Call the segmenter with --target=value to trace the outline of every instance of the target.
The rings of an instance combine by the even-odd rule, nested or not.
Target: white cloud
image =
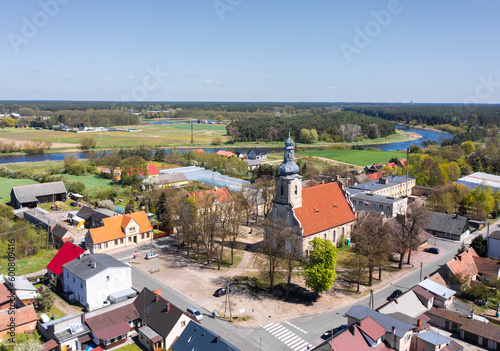
[[[127,76],[127,78],[132,79],[136,77],[132,75],[128,75],[130,76]]]
[[[332,90],[336,89],[334,88],[336,87],[330,86],[328,87],[327,88],[327,89]]]
[[[213,81],[211,80],[206,80],[205,83],[208,84],[213,84]]]
[[[218,80],[215,84],[219,85],[223,84],[219,81]]]

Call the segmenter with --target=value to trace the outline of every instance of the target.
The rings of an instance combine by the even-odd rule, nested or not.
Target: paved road
[[[263,350],[276,351],[287,350],[302,351],[311,345],[316,345],[322,341],[321,336],[323,332],[346,323],[345,313],[353,304],[363,304],[368,305],[368,295],[351,304],[322,313],[271,323],[255,328],[236,326],[221,320],[212,320],[211,312],[198,305],[187,297],[180,294],[155,279],[154,274],[150,275],[132,266],[132,277],[134,288],[141,290],[144,286],[154,290],[160,288],[164,297],[182,309],[194,306],[204,314],[202,324],[230,342],[243,351],[250,350]],[[429,275],[455,255],[461,243],[443,239],[430,238],[430,244],[440,247],[444,252],[433,261],[423,266],[422,273],[418,270],[414,271],[382,288],[374,293],[375,308],[386,302],[386,298],[393,290],[398,289],[405,291],[413,287],[420,281],[420,275],[424,277]],[[144,255],[152,250],[148,244],[143,246],[135,246],[113,253],[114,257],[123,261],[130,261],[132,256],[136,253]],[[468,236],[466,240],[467,244],[477,235],[481,234],[485,236],[487,228]],[[499,229],[497,224],[490,231]]]

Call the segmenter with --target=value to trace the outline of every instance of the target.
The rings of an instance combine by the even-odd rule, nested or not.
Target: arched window
[[[342,235],[346,234],[345,233],[345,229],[343,226],[342,231]]]
[[[284,190],[283,183],[281,183],[281,195],[283,195],[284,194]]]
[[[299,194],[298,193],[298,188],[299,187],[295,186],[295,195]]]

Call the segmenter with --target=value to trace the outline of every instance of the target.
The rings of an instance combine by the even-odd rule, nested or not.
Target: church
[[[307,257],[310,249],[309,242],[318,237],[331,240],[335,246],[341,237],[349,240],[356,220],[354,208],[342,184],[337,181],[330,183],[303,188],[302,176],[299,175],[299,167],[294,161],[294,143],[290,136],[285,142],[284,159],[279,168],[279,174],[276,178],[276,190],[273,208],[269,215],[273,219],[282,218],[290,226],[297,235],[303,257]]]

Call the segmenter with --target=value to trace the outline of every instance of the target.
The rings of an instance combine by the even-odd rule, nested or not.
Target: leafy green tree
[[[40,295],[36,298],[35,302],[35,306],[38,312],[47,312],[52,308],[54,301],[54,297],[50,289],[46,288],[42,286],[38,290],[38,294]]]
[[[310,243],[312,246],[309,256],[309,260],[305,264],[303,272],[305,278],[305,282],[308,287],[315,292],[316,301],[320,295],[319,294],[330,289],[331,288],[336,277],[335,269],[337,257],[337,252],[336,248],[330,240],[318,238],[314,238]]]
[[[80,140],[80,149],[83,150],[87,150],[94,149],[96,146],[96,142],[95,138],[91,137],[85,137]]]
[[[472,240],[470,246],[471,247],[475,250],[478,255],[482,257],[486,257],[487,249],[487,242],[485,238],[481,235],[479,235]]]
[[[141,182],[139,176],[141,175],[148,176],[147,169],[147,163],[142,157],[138,156],[130,156],[121,161],[121,179],[123,183],[129,185]]]
[[[473,142],[469,140],[464,142],[461,145],[462,150],[464,151],[465,155],[469,155],[475,151],[475,146]]]

